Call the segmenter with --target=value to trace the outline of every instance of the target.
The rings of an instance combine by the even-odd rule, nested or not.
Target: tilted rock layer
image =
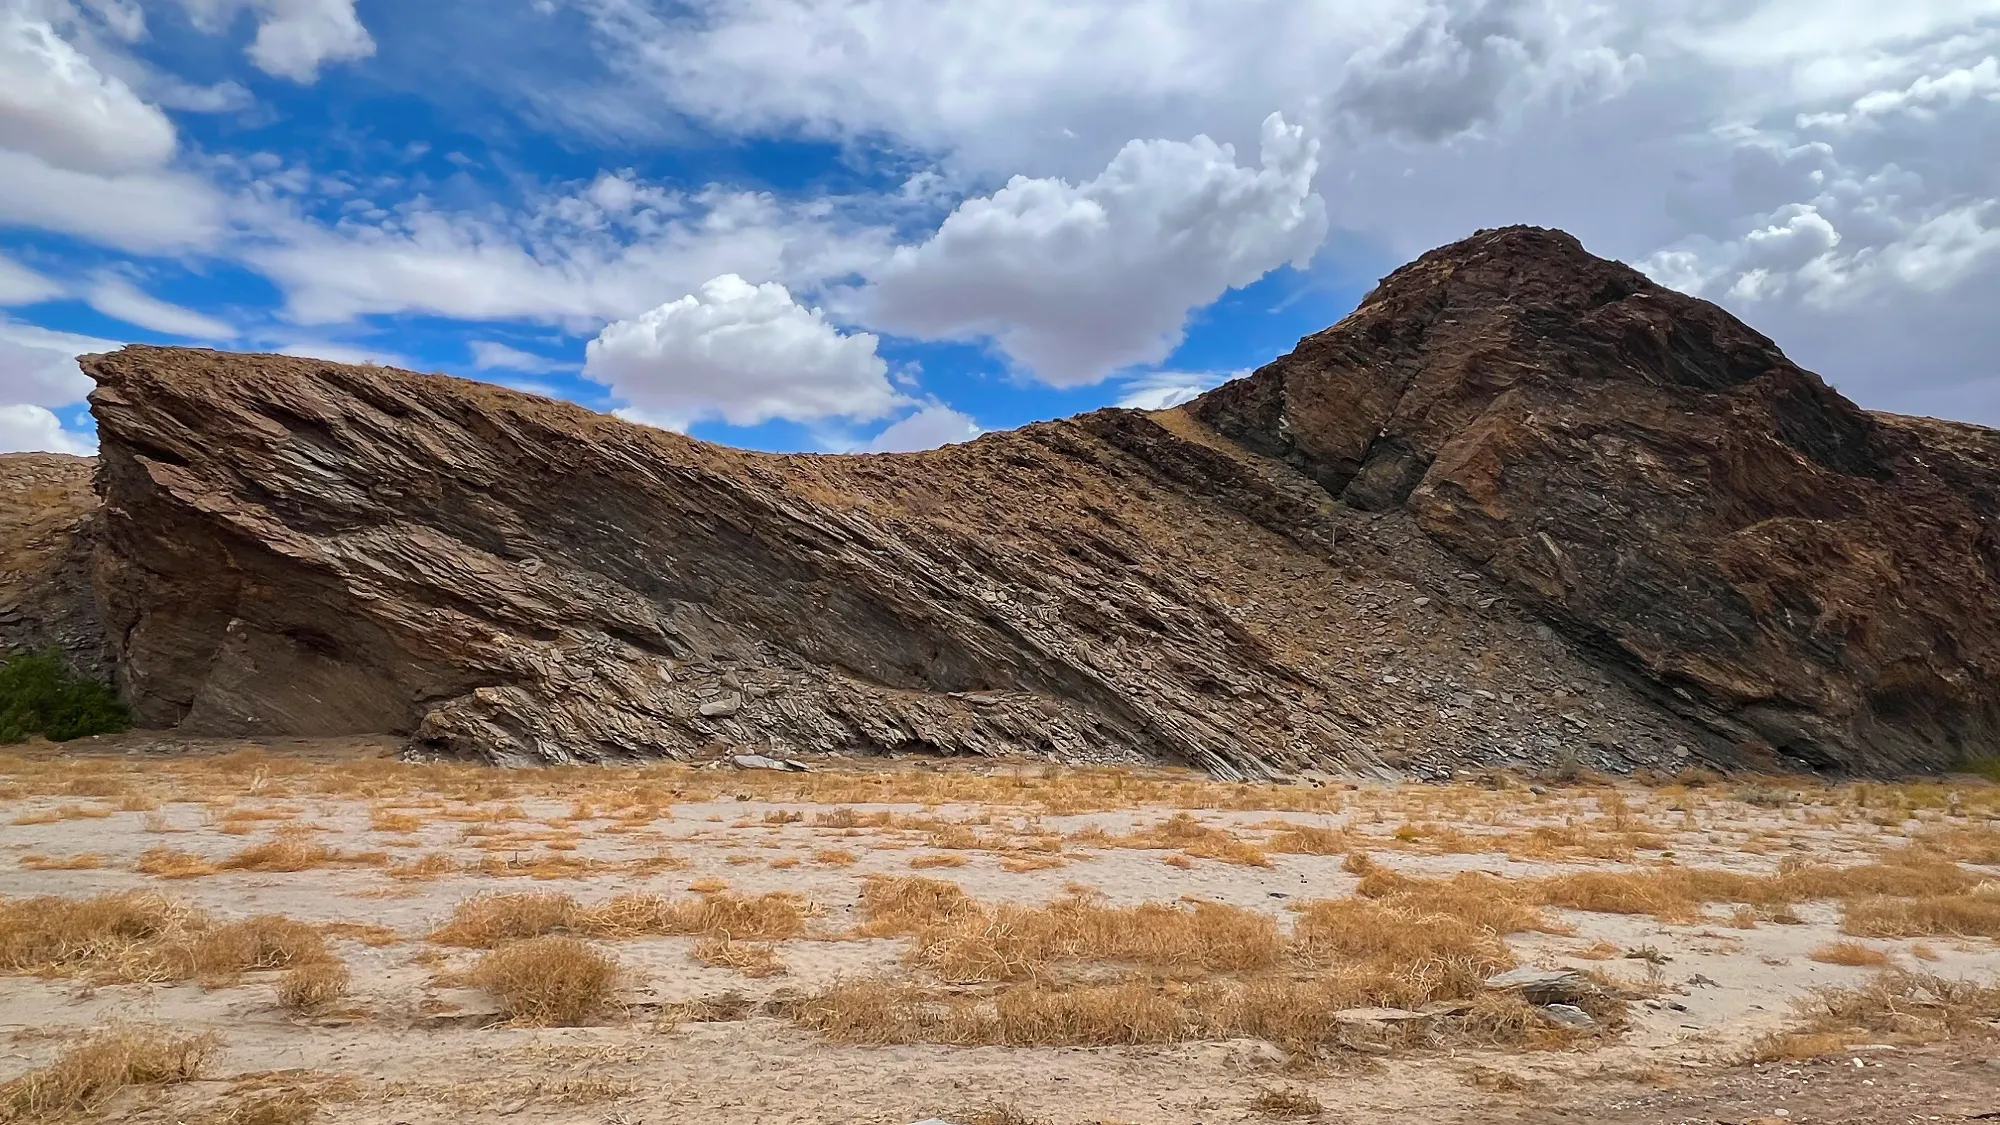
[[[407,733],[419,750],[517,763],[682,755],[716,745],[779,751],[1037,752],[1075,760],[1187,761],[1227,776],[1395,765],[1433,776],[1467,764],[1540,764],[1565,755],[1608,768],[1778,756],[1859,771],[1942,766],[1992,743],[2000,438],[1980,428],[1863,413],[1721,311],[1590,256],[1565,234],[1519,228],[1486,233],[1430,254],[1386,279],[1354,314],[1258,372],[1173,412],[1102,411],[916,455],[772,456],[721,448],[564,404],[458,379],[292,358],[139,347],[85,359],[102,446],[91,536],[97,608],[121,687],[145,723],[211,733]]]

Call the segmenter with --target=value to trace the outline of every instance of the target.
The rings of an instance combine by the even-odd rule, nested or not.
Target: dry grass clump
[[[459,871],[462,865],[450,854],[439,852],[427,852],[410,860],[389,866],[384,873],[397,880],[417,880],[430,879]]]
[[[1853,967],[1873,967],[1887,965],[1890,957],[1879,949],[1854,941],[1838,941],[1821,945],[1808,953],[1808,958],[1816,962]]]
[[[491,949],[506,943],[575,929],[579,906],[570,895],[556,893],[489,893],[462,900],[454,909],[449,921],[432,931],[428,939],[439,944]]]
[[[1892,970],[1881,973],[1866,985],[1849,989],[1821,988],[1793,1003],[1800,1023],[1792,1029],[1762,1037],[1751,1047],[1750,1060],[1768,1062],[1810,1058],[1843,1051],[1858,1042],[1881,1042],[1904,1047],[1969,1038],[1992,1039],[1995,1035],[1995,1022],[2000,1020],[2000,985],[1985,985],[1928,974]]]
[[[1357,1004],[1357,992],[1336,979],[1265,976],[1188,982],[1142,977],[1113,982],[1068,984],[1040,981],[1011,985],[989,995],[932,990],[904,981],[868,979],[841,982],[789,1005],[786,1013],[797,1024],[839,1042],[872,1045],[913,1043],[1020,1047],[1150,1045],[1247,1037],[1263,1039],[1306,1053],[1354,1046],[1357,1033],[1334,1017]],[[1441,1015],[1428,1026],[1415,1025],[1408,1034],[1415,1040],[1447,1044],[1557,1047],[1577,1041],[1578,1033],[1555,1024],[1518,996],[1482,996],[1464,1006],[1464,1015]]]
[[[345,963],[332,959],[305,961],[294,965],[285,972],[278,983],[277,996],[281,1006],[296,1013],[309,1014],[324,1010],[347,994],[351,975]]]
[[[1307,825],[1300,825],[1275,832],[1264,845],[1268,851],[1289,854],[1320,855],[1320,856],[1345,854],[1354,849],[1354,838],[1344,829],[1330,829]]]
[[[339,852],[312,839],[311,831],[297,825],[279,829],[269,840],[244,849],[222,861],[220,868],[227,870],[289,873],[308,870],[341,862],[344,857]]]
[[[982,907],[956,884],[922,877],[895,877],[871,875],[864,878],[860,904],[864,921],[857,931],[861,936],[878,937],[909,935],[924,927],[951,922],[956,919],[981,913]]]
[[[485,894],[460,902],[447,922],[432,932],[430,940],[442,944],[491,949],[510,941],[563,933],[609,939],[655,936],[720,936],[754,940],[782,940],[800,935],[812,910],[803,898],[792,894],[777,892],[751,897],[722,894],[678,900],[647,894],[620,895],[588,907],[561,893]]]
[[[1846,903],[1841,928],[1848,934],[1875,937],[1951,936],[2000,938],[2000,889],[1982,889],[1970,894],[1954,895],[1931,895],[1907,898],[1872,898]]]
[[[387,833],[407,834],[419,831],[424,825],[424,818],[412,813],[383,808],[371,809],[370,827],[373,831]]]
[[[220,925],[204,913],[170,899],[145,892],[122,892],[85,899],[53,897],[0,901],[0,971],[86,979],[108,983],[167,982],[194,979],[211,988],[233,983],[245,972],[333,961],[322,934],[311,926],[274,914]]]
[[[1177,812],[1165,820],[1139,833],[1116,840],[1119,846],[1177,850],[1189,856],[1248,866],[1269,867],[1272,863],[1263,848],[1223,830],[1203,824],[1187,812]]]
[[[234,1102],[211,1119],[211,1125],[308,1125],[317,1117],[320,1107],[318,1098],[303,1090],[287,1089],[248,1097]]]
[[[92,870],[103,867],[103,858],[95,853],[84,853],[60,857],[55,857],[31,853],[22,855],[18,862],[21,867],[30,870]]]
[[[933,853],[911,857],[908,865],[913,869],[928,869],[965,866],[968,861],[963,856],[943,853]]]
[[[1295,1088],[1280,1088],[1266,1087],[1250,1100],[1249,1106],[1253,1111],[1268,1117],[1280,1119],[1307,1119],[1319,1117],[1324,1111],[1323,1105],[1308,1092]]]
[[[483,956],[468,974],[469,983],[495,997],[507,1019],[528,1026],[581,1026],[602,1016],[611,1008],[620,971],[616,962],[583,941],[563,936],[544,936],[511,943]]]
[[[1074,892],[1040,908],[1010,905],[960,912],[947,919],[916,925],[909,960],[943,979],[958,983],[1047,979],[1055,962],[1112,962],[1199,973],[1256,971],[1277,966],[1286,950],[1274,920],[1264,914],[1224,904],[1203,901],[1175,904],[1148,903],[1132,907],[1108,907],[1099,895]]]
[[[787,968],[774,949],[766,944],[754,944],[735,941],[727,937],[705,937],[696,943],[692,951],[695,960],[705,965],[733,969],[750,978],[764,978],[786,974]]]
[[[162,847],[155,847],[141,854],[135,866],[135,871],[161,878],[174,879],[200,877],[214,874],[218,869],[215,864],[199,854]]]
[[[828,847],[820,849],[813,854],[813,862],[826,866],[850,866],[858,862],[859,858],[854,852],[844,849]]]
[[[66,1052],[53,1063],[0,1085],[0,1113],[9,1121],[45,1121],[63,1113],[91,1110],[127,1087],[173,1084],[194,1080],[220,1045],[215,1035],[177,1037],[160,1029],[131,1026],[113,1026]]]

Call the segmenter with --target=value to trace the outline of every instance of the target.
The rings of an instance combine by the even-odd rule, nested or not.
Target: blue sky
[[[0,449],[91,449],[76,353],[141,340],[369,360],[504,382],[720,441],[773,449],[916,448],[1110,404],[1162,406],[1266,361],[1348,311],[1378,276],[1430,246],[1509,221],[1561,226],[1673,286],[1726,304],[1868,406],[2000,423],[1993,308],[2000,286],[2000,0],[1914,0],[1890,10],[1858,0],[1654,0],[1613,7],[1583,0],[1184,0],[1139,6],[1103,0],[432,0],[0,0]]]

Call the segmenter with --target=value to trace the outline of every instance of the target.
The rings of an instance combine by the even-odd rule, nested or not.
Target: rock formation
[[[416,750],[514,763],[628,759],[705,750],[998,753],[1188,762],[1226,776],[1391,766],[1433,776],[1476,764],[1676,765],[1691,756],[1872,771],[1943,766],[1993,742],[1999,436],[1976,427],[1863,413],[1718,308],[1661,288],[1558,233],[1518,228],[1479,234],[1396,271],[1349,317],[1276,362],[1177,411],[1101,411],[916,455],[778,456],[725,449],[561,403],[452,378],[283,357],[141,347],[86,359],[102,447],[89,535],[96,603],[120,686],[143,723],[220,734],[407,733]]]
[[[1672,708],[1737,742],[1764,743],[1813,766],[1859,770],[1938,766],[1995,749],[2000,688],[2000,542],[1994,524],[2000,434],[1978,427],[1865,413],[1723,310],[1656,285],[1632,268],[1595,258],[1563,233],[1519,228],[1490,232],[1428,254],[1385,279],[1354,314],[1270,366],[1193,404],[1191,414],[1249,448],[1293,465],[1354,508],[1406,510],[1425,533]]]

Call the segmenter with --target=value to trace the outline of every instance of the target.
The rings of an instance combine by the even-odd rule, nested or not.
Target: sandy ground
[[[1267,1119],[1253,1101],[1270,1088],[1310,1094],[1327,1120],[1882,1121],[1954,1120],[2000,1109],[2000,1073],[1975,1042],[1909,1049],[1873,1044],[1831,1059],[1750,1067],[1739,1062],[1757,1036],[1787,1027],[1794,1001],[1816,988],[1860,986],[1879,970],[1820,963],[1808,954],[1841,936],[1838,902],[1800,903],[1795,922],[1732,929],[1724,907],[1689,925],[1641,916],[1550,910],[1575,932],[1512,937],[1522,964],[1604,970],[1649,986],[1655,997],[1632,1004],[1630,1029],[1610,1041],[1559,1051],[1424,1050],[1308,1061],[1248,1040],[1150,1047],[1056,1048],[837,1045],[758,1010],[755,1003],[857,977],[906,975],[903,939],[851,939],[864,877],[919,874],[952,881],[983,902],[1043,903],[1082,883],[1119,905],[1197,898],[1268,912],[1288,925],[1288,905],[1353,893],[1343,855],[1269,854],[1267,867],[1200,858],[1176,867],[1173,849],[1092,845],[1091,828],[1117,838],[1177,812],[1168,804],[1063,813],[1048,802],[805,801],[780,795],[786,780],[722,771],[680,771],[663,780],[683,793],[648,819],[579,806],[566,792],[505,791],[485,800],[436,796],[405,780],[354,793],[328,792],[285,750],[271,769],[203,772],[200,755],[160,762],[111,747],[80,775],[33,756],[0,773],[0,896],[87,896],[133,888],[162,892],[226,920],[264,914],[393,930],[332,940],[354,983],[336,1012],[300,1017],[274,1002],[274,973],[253,973],[228,988],[0,976],[0,1082],[46,1063],[87,1032],[119,1020],[220,1035],[225,1046],[200,1082],[124,1094],[91,1111],[106,1120],[221,1120],[222,1107],[254,1090],[297,1086],[320,1098],[322,1119],[376,1125],[492,1120],[528,1123],[899,1123],[1004,1105],[1027,1121],[1185,1124]],[[1392,787],[1339,791],[1338,808],[1303,809],[1298,788],[1215,787],[1235,808],[1189,808],[1202,823],[1257,842],[1290,823],[1351,830],[1377,840],[1376,862],[1416,876],[1478,870],[1509,878],[1660,864],[1767,873],[1787,857],[1856,864],[1929,829],[1985,823],[1951,796],[1902,816],[1808,800],[1777,809],[1704,791],[1621,789],[1651,844],[1622,859],[1438,851],[1422,842],[1426,826],[1447,823],[1490,834],[1603,820],[1602,791]],[[786,974],[757,980],[693,960],[693,937],[604,942],[627,972],[626,1015],[595,1027],[529,1028],[498,1023],[492,999],[449,979],[479,955],[424,940],[466,898],[486,892],[561,891],[587,903],[628,891],[684,897],[700,879],[724,879],[733,894],[788,890],[817,908],[806,937],[777,943]],[[287,873],[229,872],[166,880],[135,871],[144,853],[165,847],[219,861],[292,825],[347,853],[385,852],[396,863],[435,853],[468,865],[499,855],[518,864],[551,857],[601,868],[546,878],[459,872],[398,879],[376,860]],[[1869,939],[1894,965],[1989,983],[2000,979],[2000,950],[1983,938]],[[838,808],[959,823],[1004,848],[941,848],[936,830],[813,825]],[[733,994],[754,1002],[740,1019],[672,1024],[656,1017],[674,1004]],[[912,858],[939,854],[964,864],[912,872]],[[501,848],[467,831],[483,824],[515,835]],[[79,855],[97,857],[87,869],[45,869]],[[399,810],[422,823],[382,826],[377,818]],[[1021,871],[1035,855],[1056,855],[1061,865]],[[1026,842],[1054,837],[1059,849],[1037,853]]]

